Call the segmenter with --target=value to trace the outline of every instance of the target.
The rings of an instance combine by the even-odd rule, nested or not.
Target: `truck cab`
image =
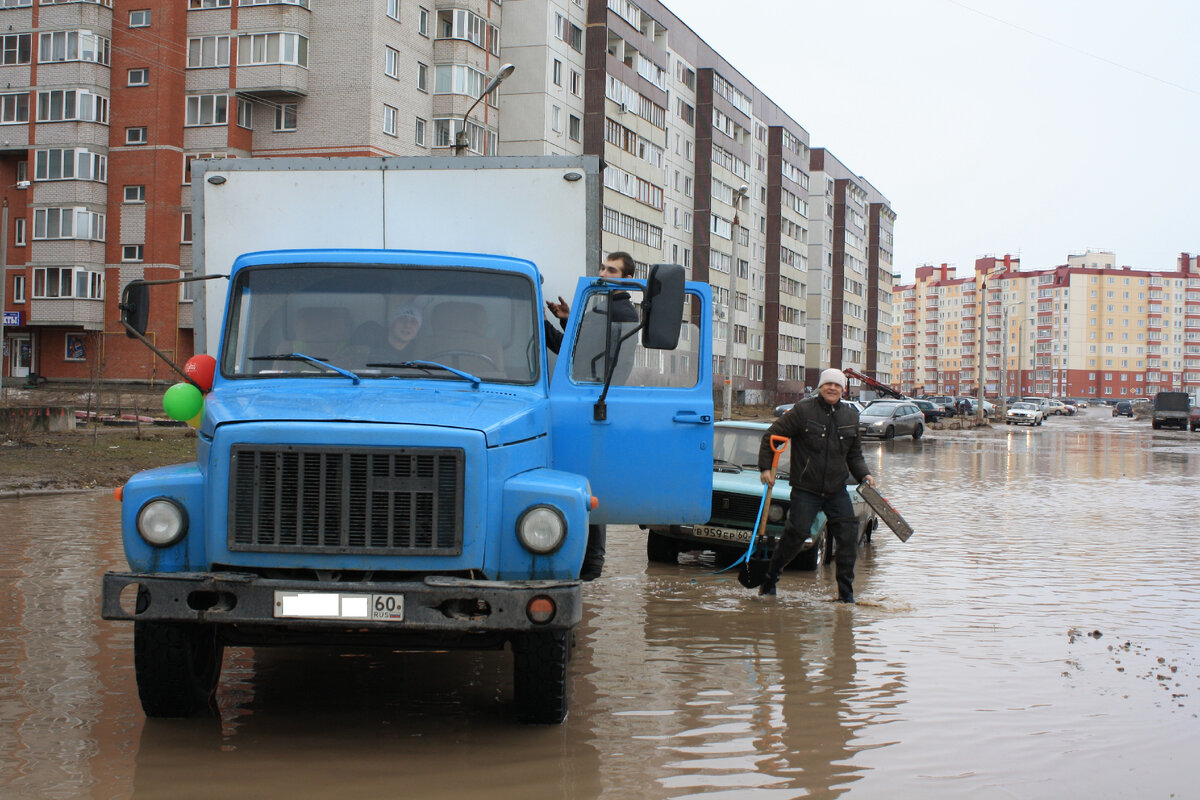
[[[712,436],[710,296],[706,284],[684,284],[681,268],[661,264],[644,282],[580,278],[553,376],[545,345],[540,273],[532,261],[506,256],[437,251],[298,249],[245,253],[232,264],[215,372],[198,425],[196,462],[136,474],[121,490],[123,540],[129,571],[104,575],[102,616],[134,621],[135,670],[141,702],[148,716],[187,716],[204,709],[217,684],[224,645],[294,644],[513,649],[516,714],[525,722],[558,723],[566,716],[568,636],[581,617],[580,571],[589,522],[700,522],[708,517]],[[639,321],[618,323],[607,311],[616,292],[631,294]],[[122,305],[133,318],[149,287],[132,287]]]

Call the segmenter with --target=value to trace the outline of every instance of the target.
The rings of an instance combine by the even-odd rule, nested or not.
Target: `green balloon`
[[[199,389],[190,383],[180,382],[170,387],[165,393],[163,399],[163,408],[167,415],[173,420],[185,422],[195,417],[201,410],[203,406],[203,396]]]

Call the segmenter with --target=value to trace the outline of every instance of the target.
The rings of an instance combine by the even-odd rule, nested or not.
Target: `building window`
[[[188,5],[189,10],[213,9],[218,8],[227,8],[231,6],[231,0],[189,0]]]
[[[557,106],[552,106],[551,123],[551,127],[553,131],[561,133],[561,123],[560,119],[561,115],[561,109]]]
[[[387,10],[386,12],[387,16],[399,22],[400,20],[400,0],[387,0]]]
[[[282,132],[285,131],[295,131],[297,128],[297,120],[298,104],[280,104],[275,107],[275,115],[274,130]]]
[[[108,65],[110,61],[111,44],[109,39],[86,31],[72,31],[47,32],[39,34],[39,62],[44,63],[76,61],[84,61]]]
[[[26,246],[26,219],[23,217],[19,217],[14,220],[14,246]],[[24,285],[23,280],[23,276],[19,276],[22,282],[22,291]],[[23,290],[22,292],[22,301],[23,299]]]
[[[15,65],[31,63],[31,56],[32,34],[27,33],[10,34],[0,37],[0,65]]]
[[[308,38],[298,34],[288,33],[264,33],[238,35],[238,65],[287,64],[307,67]]]
[[[70,148],[64,149],[54,148],[45,150],[38,150],[35,154],[35,180],[41,181],[68,180],[73,179],[106,182],[107,155],[92,152],[85,148]]]
[[[383,112],[383,130],[385,134],[392,136],[397,136],[397,130],[398,110],[390,105],[385,104]]]
[[[151,11],[147,9],[145,10],[134,10],[129,12],[129,28],[149,27],[151,23]]]
[[[428,38],[429,34],[429,11],[423,7],[419,7],[418,28],[418,33],[422,36]]]
[[[208,36],[189,38],[188,43],[188,55],[187,68],[196,68],[227,67],[229,63],[230,43],[230,35]]]
[[[148,143],[147,127],[143,126],[126,128],[125,145],[140,145]]]
[[[419,146],[425,147],[426,142],[426,121],[421,118],[416,118],[415,123],[414,142]]]
[[[581,141],[582,133],[582,122],[580,118],[574,115],[569,115],[569,121],[568,134],[570,139],[577,142]]]
[[[84,335],[77,333],[69,333],[65,335],[65,344],[64,361],[86,361],[86,353]]]
[[[558,59],[554,59],[552,69],[552,79],[555,86],[562,86],[562,71],[563,65],[562,61]]]
[[[148,69],[144,68],[128,69],[127,78],[127,86],[145,86],[149,84]]]
[[[238,98],[237,105],[237,125],[242,128],[253,129],[253,102],[245,98]]]
[[[34,240],[71,239],[79,239],[104,241],[106,216],[81,207],[72,207],[58,208],[34,208]]]
[[[399,51],[393,48],[385,46],[385,62],[384,71],[387,76],[398,79],[399,65]]]
[[[228,96],[221,94],[214,95],[194,95],[186,98],[186,105],[185,126],[202,126],[223,125],[227,124],[228,118],[227,112]]]
[[[582,76],[578,71],[572,70],[570,77],[570,92],[576,96],[581,96],[582,90]]]
[[[102,273],[92,272],[80,267],[47,267],[34,269],[34,282],[33,295],[34,299],[73,298],[102,300],[104,296],[104,277]]]
[[[145,203],[145,185],[130,185],[124,187],[124,203]]]
[[[29,94],[25,93],[0,95],[0,124],[8,124],[29,123]]]
[[[108,124],[108,98],[85,90],[52,90],[38,92],[38,102],[37,121],[42,122],[65,121],[87,121]]]
[[[143,262],[144,245],[139,244],[133,245],[122,245],[122,262]]]
[[[192,228],[192,212],[183,212],[181,222],[181,244],[191,244],[193,235]]]
[[[26,298],[25,295],[26,283],[24,275],[14,275],[13,303],[24,303]],[[18,220],[22,222],[25,220]]]
[[[418,62],[417,67],[417,87],[420,92],[428,92],[427,79],[428,67],[426,64]]]
[[[197,160],[208,160],[219,159],[229,157],[225,152],[205,152],[185,155],[184,166],[183,184],[187,185],[192,182],[192,178],[191,174],[193,162]]]
[[[478,97],[486,87],[489,81],[487,74],[464,64],[451,64],[435,66],[435,94],[457,94]],[[487,95],[486,102],[490,107],[496,107],[497,103],[496,91]]]

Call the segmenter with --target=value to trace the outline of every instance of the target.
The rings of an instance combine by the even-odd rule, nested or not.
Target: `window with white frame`
[[[92,152],[85,148],[53,148],[35,151],[35,180],[40,181],[69,180],[89,180],[105,182],[107,178],[107,155]]]
[[[37,122],[70,121],[87,121],[107,124],[108,120],[109,101],[107,97],[80,89],[38,91]]]
[[[399,63],[400,55],[399,51],[391,47],[385,46],[384,71],[387,76],[398,79],[399,77]]]
[[[126,127],[125,145],[139,145],[148,143],[148,132],[145,126]]]
[[[14,246],[26,246],[26,219],[23,217],[19,217],[14,220]],[[20,276],[22,280],[22,290],[23,288],[23,276]],[[23,300],[23,291],[22,298]]]
[[[274,130],[280,132],[297,130],[298,104],[280,104],[275,107],[275,115]]]
[[[190,244],[192,241],[192,212],[183,212],[181,219],[181,244]]]
[[[122,245],[122,262],[143,262],[144,244],[134,244],[132,245]]]
[[[32,4],[32,0],[0,0],[0,8],[7,8],[30,7]]]
[[[305,8],[309,8],[309,0],[239,0],[238,5],[243,6],[268,5],[293,5]]]
[[[231,6],[231,0],[188,0],[188,9],[193,10],[227,8]]]
[[[33,299],[70,298],[104,300],[104,273],[91,271],[81,267],[40,267],[33,270],[34,285],[33,290]]]
[[[420,92],[428,92],[428,80],[427,76],[428,72],[428,67],[426,64],[418,62],[417,67],[417,87]]]
[[[109,39],[85,30],[71,30],[39,33],[39,62],[44,63],[76,61],[85,61],[106,65],[110,64],[111,44]]]
[[[103,241],[105,236],[106,215],[81,207],[34,208],[34,240],[77,239]]]
[[[131,10],[129,13],[129,28],[149,27],[151,23],[151,11],[146,8],[141,10]]]
[[[307,67],[308,41],[306,37],[293,33],[257,33],[238,35],[238,65],[288,64]]]
[[[198,68],[227,67],[230,62],[230,35],[213,35],[211,36],[194,37],[188,39],[188,53],[187,68]]]
[[[553,106],[551,116],[551,127],[553,131],[561,133],[561,123],[560,119],[561,115],[561,109],[557,106]]]
[[[18,34],[7,34],[0,37],[0,65],[15,65],[31,63],[32,39],[32,33],[22,33]]]
[[[149,85],[149,70],[146,68],[137,68],[133,69],[129,69],[127,73],[127,86],[144,86]]]
[[[572,94],[576,96],[582,96],[582,77],[581,73],[575,70],[571,70],[570,77],[570,84],[569,89]]]
[[[246,98],[238,98],[237,103],[237,125],[242,128],[253,129],[253,102]]]
[[[414,140],[416,145],[424,147],[426,144],[426,120],[420,118],[416,118],[415,121]]]
[[[123,202],[131,204],[145,202],[145,185],[128,185],[124,187],[124,195]]]
[[[223,94],[211,94],[209,95],[195,95],[186,97],[186,103],[185,126],[202,126],[225,125],[228,121],[228,96]]]
[[[563,64],[561,60],[557,59],[553,59],[552,70],[552,80],[555,86],[562,86],[562,76]]]
[[[470,151],[482,155],[495,154],[497,146],[498,134],[472,121],[468,120],[466,126],[467,146]],[[438,148],[455,147],[458,132],[462,126],[462,118],[434,118],[434,138],[433,147]]]
[[[569,115],[568,126],[568,135],[570,139],[577,142],[581,141],[582,133],[582,120],[577,116],[573,115]]]
[[[0,124],[16,124],[29,122],[29,96],[27,92],[0,95]]]
[[[457,94],[478,97],[489,82],[487,74],[464,64],[448,64],[435,66],[435,94]],[[486,102],[489,106],[496,107],[497,100],[496,93],[492,92],[486,97]]]
[[[385,134],[392,136],[397,136],[398,109],[384,103],[383,114],[383,130]]]
[[[468,41],[499,56],[499,30],[484,18],[470,11],[462,9],[444,9],[437,12],[438,25],[436,35],[437,39],[458,39]]]
[[[425,7],[419,7],[418,18],[418,33],[422,36],[428,38],[429,34],[429,26],[430,12]]]
[[[400,0],[387,0],[387,8],[386,12],[387,16],[399,22],[400,20]]]

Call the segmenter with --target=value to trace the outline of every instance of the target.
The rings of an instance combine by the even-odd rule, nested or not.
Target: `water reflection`
[[[144,721],[133,684],[131,626],[98,620],[99,577],[121,563],[118,507],[106,492],[0,501],[0,798],[259,796],[263,798],[373,796],[616,798],[1043,797],[1080,796],[1191,796],[1197,775],[1189,754],[1200,706],[1200,498],[1200,436],[1137,429],[1131,422],[1083,418],[979,434],[943,432],[921,439],[868,444],[866,454],[886,493],[917,529],[906,545],[882,528],[859,562],[856,608],[834,605],[833,571],[785,574],[778,599],[761,601],[707,561],[647,566],[642,531],[615,526],[606,577],[585,588],[586,612],[573,656],[571,714],[562,727],[520,727],[512,721],[510,656],[505,652],[445,654],[229,648],[213,717]]]

